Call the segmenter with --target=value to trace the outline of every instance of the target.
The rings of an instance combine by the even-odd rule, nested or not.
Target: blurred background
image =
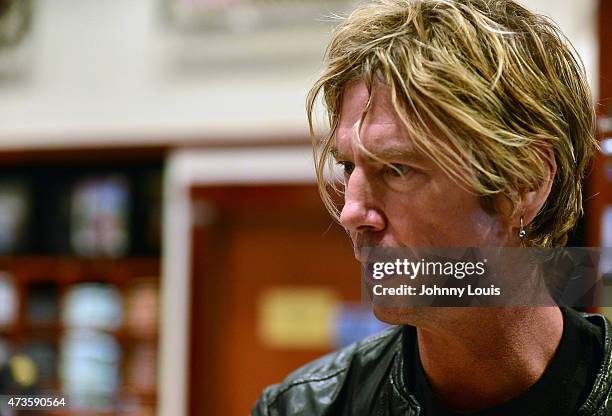
[[[359,271],[346,235],[327,215],[316,192],[304,106],[307,89],[316,78],[335,15],[351,9],[353,2],[341,0],[0,0],[0,329],[0,394],[59,394],[67,396],[67,407],[43,414],[72,415],[246,415],[262,390],[305,362],[384,328],[360,303]],[[569,245],[612,247],[612,57],[606,49],[612,42],[612,3],[605,0],[531,0],[526,6],[552,16],[570,38],[584,60],[598,106],[599,136],[605,153],[597,159],[587,185],[587,213]],[[20,414],[0,407],[0,415]]]

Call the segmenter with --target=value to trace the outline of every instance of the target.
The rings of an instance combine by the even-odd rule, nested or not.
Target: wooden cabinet
[[[92,374],[91,367],[82,367],[84,362],[72,362],[74,351],[69,351],[83,334],[96,334],[85,340],[90,350],[109,348],[95,343],[96,338],[116,349],[113,372],[109,372],[108,404],[75,406],[68,395],[66,409],[55,409],[50,414],[154,415],[157,404],[157,364],[159,331],[160,249],[161,171],[164,153],[151,154],[147,151],[116,151],[91,149],[80,151],[75,150],[0,154],[0,180],[17,180],[26,188],[29,196],[27,224],[23,243],[12,252],[0,255],[0,268],[5,279],[13,283],[16,312],[11,321],[0,327],[0,340],[7,349],[6,361],[0,364],[13,379],[15,371],[12,359],[18,356],[35,365],[35,381],[26,388],[17,382],[3,387],[7,393],[67,395],[67,380],[75,374]],[[120,255],[109,256],[101,255],[82,256],[70,238],[75,226],[68,203],[75,188],[80,182],[111,175],[123,177],[128,185],[129,203],[126,209],[128,246]],[[116,311],[108,315],[111,323],[87,322],[88,317],[74,317],[87,301],[98,302],[96,292],[114,295]],[[69,311],[70,301],[79,294],[80,309]],[[97,312],[93,305],[88,312],[95,316]],[[88,298],[82,296],[85,291],[89,291]]]

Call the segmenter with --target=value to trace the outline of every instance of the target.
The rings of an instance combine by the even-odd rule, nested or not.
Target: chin
[[[373,313],[377,319],[385,323],[393,325],[405,325],[420,326],[425,321],[433,315],[431,313],[434,308],[426,307],[391,307],[373,306]]]
[[[435,328],[441,322],[453,322],[462,321],[465,317],[465,313],[470,314],[478,308],[446,307],[434,307],[430,306],[408,307],[385,307],[373,305],[373,313],[378,320],[391,325],[407,325],[424,328]]]

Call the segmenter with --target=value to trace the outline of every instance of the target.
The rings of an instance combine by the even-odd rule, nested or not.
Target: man
[[[380,0],[360,6],[336,29],[326,55],[325,71],[309,95],[308,110],[312,129],[314,103],[322,91],[331,128],[328,137],[316,142],[318,174],[323,201],[351,235],[358,261],[364,247],[562,247],[582,211],[582,182],[595,149],[593,105],[583,69],[568,43],[553,23],[508,0]],[[254,408],[254,415],[612,415],[612,342],[609,322],[600,315],[583,315],[557,306],[522,308],[374,308],[378,319],[399,326],[318,360],[294,372],[283,383],[266,389]],[[331,155],[344,170],[344,204],[338,211],[324,179]]]

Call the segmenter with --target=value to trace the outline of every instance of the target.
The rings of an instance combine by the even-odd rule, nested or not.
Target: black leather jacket
[[[344,415],[407,416],[417,416],[421,414],[421,408],[414,395],[407,391],[403,373],[402,327],[394,327],[378,335],[367,338],[346,348],[323,357],[295,371],[282,383],[267,388],[257,402],[252,412],[253,416],[340,416]],[[612,414],[612,327],[609,321],[601,315],[583,313],[584,317],[604,330],[604,349],[602,362],[593,389],[577,414],[579,416],[607,416]]]

